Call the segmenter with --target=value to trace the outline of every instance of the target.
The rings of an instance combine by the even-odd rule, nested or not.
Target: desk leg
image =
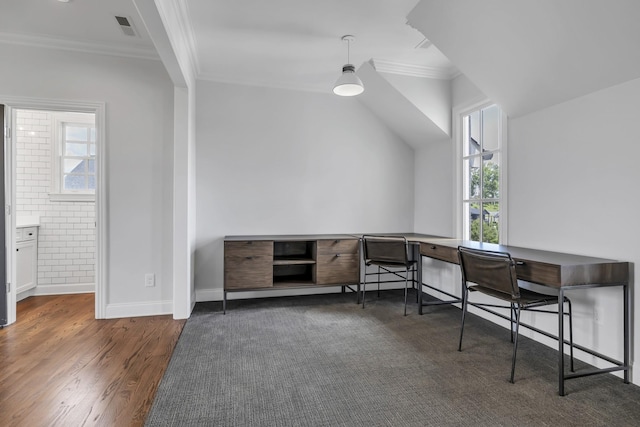
[[[422,285],[423,281],[422,280],[423,269],[422,264],[422,256],[420,252],[420,245],[415,245],[417,249],[416,248],[417,264],[417,283],[418,301],[419,315],[423,315],[423,306],[422,302],[423,298]]]
[[[564,396],[564,327],[564,290],[560,288],[558,296],[558,341],[559,350],[558,361],[559,394],[560,396]]]
[[[623,336],[624,344],[624,364],[625,368],[624,375],[624,383],[628,384],[630,381],[630,319],[631,305],[629,285],[627,282],[623,287],[623,291],[624,307],[623,306],[624,317],[623,321],[624,323],[623,328],[624,338]]]

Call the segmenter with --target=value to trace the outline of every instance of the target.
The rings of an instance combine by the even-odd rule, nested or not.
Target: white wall
[[[509,121],[509,244],[622,260],[638,264],[640,260],[636,239],[640,234],[638,187],[640,180],[638,132],[637,120],[640,115],[640,78]],[[570,293],[576,312],[576,341],[593,347],[605,354],[622,359],[622,306],[620,289]],[[639,354],[640,342],[636,337],[633,353]],[[600,323],[593,320],[594,310],[600,311]],[[640,305],[640,296],[635,292],[634,308]],[[632,330],[639,331],[637,315]]]
[[[195,40],[183,23],[188,22],[188,8],[185,2],[177,2],[170,0],[133,0],[154,43],[156,49],[174,85],[174,129],[173,198],[173,260],[173,310],[174,318],[188,318],[195,303],[195,218],[196,214],[195,173],[195,94],[197,62],[195,56]]]
[[[198,82],[197,99],[197,226],[196,287],[199,299],[221,299],[223,280],[223,239],[224,235],[255,234],[353,233],[412,230],[413,225],[413,204],[414,182],[413,150],[392,133],[355,99],[337,97],[333,95],[202,82]]]
[[[454,147],[451,139],[433,142],[424,148],[416,150],[415,163],[415,213],[414,230],[419,233],[448,237],[453,237],[454,224],[453,205],[454,191],[452,178],[454,173],[453,168],[454,164],[453,159]]]
[[[415,160],[415,232],[446,237],[455,237],[456,228],[455,197],[455,146],[456,142],[453,138],[433,142],[424,148],[417,150]],[[441,261],[423,257],[423,282],[431,286],[453,295],[461,295],[459,266]],[[483,100],[487,97],[462,74],[451,81],[451,105],[453,109],[464,108],[469,105]],[[426,291],[440,299],[451,299],[445,295],[430,290]],[[431,309],[427,307],[426,314]]]
[[[107,316],[119,316],[170,313],[172,309],[172,236],[173,86],[160,62],[0,44],[0,55],[3,65],[0,69],[0,103],[3,95],[68,100],[102,101],[106,103],[106,120],[108,253]],[[144,287],[144,273],[156,273],[156,287]]]

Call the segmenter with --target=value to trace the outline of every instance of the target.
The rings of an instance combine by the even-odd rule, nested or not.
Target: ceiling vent
[[[115,18],[120,26],[120,27],[125,35],[130,36],[137,37],[138,35],[129,18],[122,16],[115,16]]]

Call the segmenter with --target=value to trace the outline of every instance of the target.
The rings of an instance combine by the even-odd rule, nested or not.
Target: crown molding
[[[159,0],[156,4],[168,36],[172,44],[179,44],[178,49],[176,53],[183,52],[186,54],[186,59],[189,63],[193,77],[197,78],[200,73],[200,66],[197,51],[197,44],[192,27],[190,18],[188,5],[186,0]]]
[[[189,57],[197,76],[200,71],[200,64],[198,54],[198,43],[191,22],[191,17],[187,0],[178,0],[177,2],[179,10],[178,19],[181,29],[184,35],[186,44],[187,44]]]
[[[0,43],[18,45],[55,49],[87,53],[143,59],[160,60],[159,56],[154,48],[127,46],[116,44],[90,42],[80,41],[58,37],[38,35],[27,35],[11,33],[4,33],[0,32]]]
[[[385,60],[371,59],[370,63],[376,71],[386,73],[414,77],[451,80],[460,74],[458,70],[453,67],[433,67],[405,64]]]

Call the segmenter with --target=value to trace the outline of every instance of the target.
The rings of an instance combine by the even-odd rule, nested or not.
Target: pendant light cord
[[[350,64],[350,41],[347,37],[347,54],[348,52],[347,59],[347,64]]]

